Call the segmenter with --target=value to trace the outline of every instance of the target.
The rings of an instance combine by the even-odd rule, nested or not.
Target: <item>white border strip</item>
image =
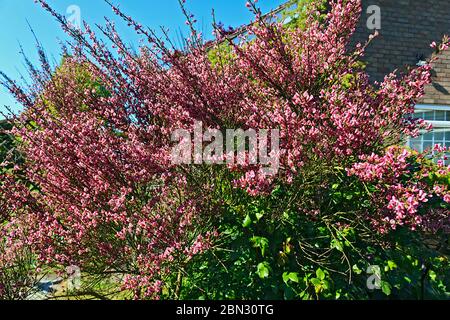
[[[450,106],[446,105],[433,105],[421,104],[417,104],[415,107],[415,112],[418,113],[426,111],[450,111]]]

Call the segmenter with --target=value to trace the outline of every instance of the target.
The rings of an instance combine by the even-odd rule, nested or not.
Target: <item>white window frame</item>
[[[445,111],[450,112],[450,106],[444,105],[436,105],[422,104],[418,104],[415,108],[415,114],[433,111]],[[446,132],[450,131],[450,119],[445,121],[441,121],[425,120],[426,123],[430,123],[433,127],[432,133]],[[408,139],[407,144],[408,147],[412,148],[412,143],[411,139]],[[444,142],[450,147],[450,140],[447,141],[444,136]],[[424,151],[423,144],[424,141],[422,139],[422,150],[419,151]],[[435,145],[434,140],[434,134],[433,137],[433,145]],[[439,140],[440,142],[443,140]],[[425,133],[427,132],[422,132]]]

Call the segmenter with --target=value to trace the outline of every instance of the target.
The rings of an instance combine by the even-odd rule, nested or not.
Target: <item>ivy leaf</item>
[[[261,250],[262,257],[263,255],[264,257],[267,249],[268,249],[269,245],[269,240],[267,239],[268,238],[255,236],[251,238],[251,242],[253,243],[254,247],[262,249]]]
[[[388,264],[387,268],[388,266],[388,270],[393,270],[397,268],[397,265],[394,261],[390,260],[386,263]]]
[[[250,215],[247,215],[242,225],[245,228],[251,227],[249,226],[253,223],[252,222]]]
[[[316,278],[313,278],[309,281],[316,287],[317,287],[321,285],[321,281],[320,280]]]
[[[331,242],[331,248],[334,249],[339,250],[337,251],[343,252],[344,250],[342,242],[336,239],[333,239]]]
[[[318,270],[317,268],[316,275],[319,280],[324,280],[325,278],[325,274],[323,270],[319,268]]]
[[[388,282],[384,281],[382,281],[381,286],[382,291],[385,295],[389,296],[391,295],[391,291],[392,287],[391,286]]]
[[[258,221],[264,216],[265,212],[263,211],[259,212],[256,212],[256,217]]]
[[[352,269],[355,274],[359,275],[363,272],[362,271],[356,264],[354,265],[353,265]]]
[[[270,273],[270,265],[266,262],[261,262],[263,263],[259,263],[257,267],[257,272],[258,276],[262,279],[268,278]]]
[[[287,241],[283,243],[283,249],[285,254],[290,254],[292,250],[290,242],[291,242],[291,238],[290,237],[285,240]]]
[[[436,281],[437,276],[436,272],[435,272],[432,270],[429,271],[429,276],[432,281]]]
[[[291,273],[285,272],[283,274],[283,280],[287,285],[289,281],[291,281],[297,283],[299,282],[298,273],[290,272]]]

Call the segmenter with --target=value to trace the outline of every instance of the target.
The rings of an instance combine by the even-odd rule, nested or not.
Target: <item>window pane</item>
[[[443,111],[435,111],[435,120],[438,121],[445,121],[445,113],[447,112]]]
[[[424,141],[423,146],[423,151],[428,150],[426,149],[431,149],[433,146],[433,142],[431,141]]]
[[[437,132],[435,133],[434,134],[434,138],[436,143],[442,143],[444,139],[444,132]]]
[[[446,112],[446,121],[450,121],[450,111],[446,111],[445,114]]]
[[[424,113],[424,119],[426,120],[430,120],[430,121],[434,120],[434,111],[428,111]]]
[[[415,150],[419,152],[420,152],[424,151],[422,149],[422,141],[420,140],[416,141],[411,141],[410,143],[411,149]]]
[[[433,139],[433,137],[434,133],[432,132],[428,133],[427,133],[423,135],[423,140],[425,140],[432,141]]]
[[[417,138],[409,138],[408,145],[413,149],[422,152],[433,148],[435,144],[436,144],[450,148],[450,128],[446,128],[446,126],[441,126],[437,127],[435,123],[435,127],[433,131],[428,133],[423,134]],[[422,110],[419,112],[413,114],[414,118],[418,118],[423,119],[426,121],[432,121],[447,122],[450,126],[450,108],[445,110]],[[450,160],[447,161],[450,163]]]

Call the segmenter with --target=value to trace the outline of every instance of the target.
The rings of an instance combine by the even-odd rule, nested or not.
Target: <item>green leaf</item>
[[[298,273],[290,272],[291,273],[285,272],[283,274],[283,280],[287,285],[289,281],[291,281],[297,283],[299,282]]]
[[[267,239],[268,238],[255,236],[250,239],[254,246],[254,247],[262,249],[261,250],[262,257],[263,256],[265,256],[265,254],[269,246],[269,240]]]
[[[355,274],[359,275],[363,272],[362,271],[356,264],[354,265],[353,265],[352,269]]]
[[[290,254],[292,250],[291,248],[290,241],[291,243],[291,238],[289,238],[291,237],[287,238],[285,242],[283,244],[283,249],[284,253],[288,255],[289,254]]]
[[[389,270],[393,270],[397,268],[397,265],[394,261],[390,260],[387,262]]]
[[[338,251],[342,252],[344,251],[342,242],[336,239],[333,239],[331,242],[331,248],[334,249],[338,250]]]
[[[313,278],[309,281],[316,287],[317,287],[321,285],[321,283],[320,279],[314,278]]]
[[[259,263],[257,267],[257,272],[258,276],[262,279],[268,278],[270,273],[270,265],[266,262],[261,262],[263,263]]]
[[[256,212],[256,217],[258,221],[264,216],[265,212],[263,211],[259,212]]]
[[[325,274],[323,270],[319,268],[318,270],[317,268],[316,275],[319,280],[324,280],[325,278]]]
[[[252,222],[250,215],[247,215],[242,225],[245,228],[251,227],[249,226],[253,223]]]
[[[436,281],[437,276],[436,272],[435,272],[432,270],[429,271],[429,276],[432,281]]]
[[[341,295],[341,289],[340,289],[336,291],[335,295],[335,299],[338,300],[340,299]]]
[[[391,291],[392,287],[391,286],[388,282],[384,281],[382,281],[381,286],[382,291],[385,295],[389,296],[391,295]]]

